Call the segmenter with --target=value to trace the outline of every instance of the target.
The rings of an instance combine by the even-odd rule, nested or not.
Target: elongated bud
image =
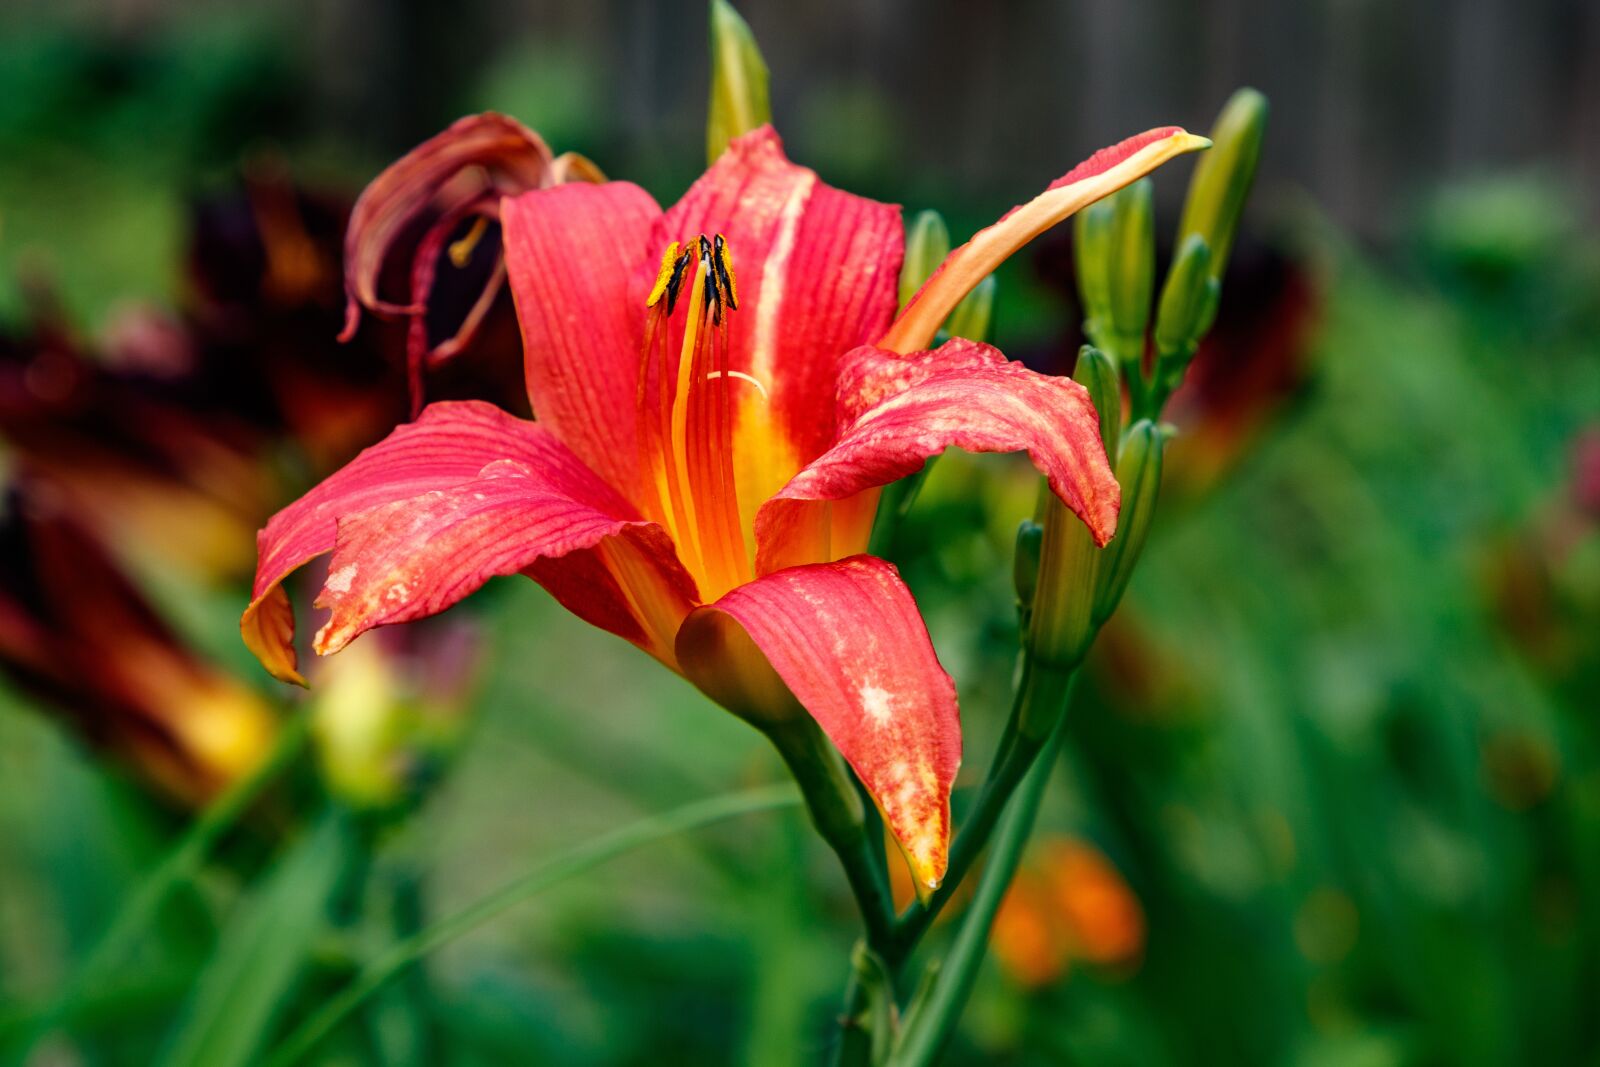
[[[1145,178],[1126,187],[1109,198],[1112,204],[1110,247],[1110,297],[1113,327],[1127,350],[1118,353],[1123,360],[1142,358],[1144,338],[1149,321],[1155,269],[1155,250],[1153,188],[1151,181]]]
[[[1085,524],[1058,501],[1053,501],[1043,523],[1037,584],[1027,645],[1034,658],[1057,668],[1070,669],[1081,661],[1093,638],[1092,614],[1096,596],[1096,571],[1102,551],[1096,547]]]
[[[1209,271],[1212,278],[1222,278],[1240,216],[1254,177],[1261,149],[1268,109],[1266,98],[1254,89],[1237,90],[1223,108],[1211,132],[1213,147],[1201,156],[1191,180],[1179,229],[1180,241],[1195,233],[1204,238],[1211,250]]]
[[[1043,531],[1043,525],[1031,519],[1025,519],[1019,524],[1015,542],[1013,569],[1013,577],[1019,612],[1024,621],[1028,620],[1037,587]]]
[[[1162,460],[1166,434],[1150,420],[1141,420],[1130,427],[1122,443],[1116,466],[1116,474],[1122,490],[1122,502],[1117,536],[1103,550],[1093,601],[1092,623],[1096,629],[1108,619],[1121,599],[1148,534],[1155,511],[1161,478]]]
[[[906,305],[949,254],[951,245],[948,228],[939,212],[932,210],[923,210],[916,215],[907,230],[905,255],[899,281],[899,297],[901,306]]]
[[[1080,211],[1075,218],[1075,262],[1086,332],[1097,341],[1110,334],[1113,327],[1111,295],[1111,249],[1113,206],[1106,200],[1102,200]]]
[[[1184,240],[1174,258],[1163,287],[1158,307],[1155,329],[1156,349],[1163,357],[1188,350],[1190,355],[1199,337],[1198,330],[1211,278],[1209,273],[1210,248],[1200,234],[1190,234]]]
[[[1100,350],[1085,344],[1080,350],[1072,378],[1088,391],[1098,415],[1102,442],[1108,456],[1114,454],[1120,434],[1122,400],[1119,377],[1115,363]]]
[[[946,332],[951,336],[976,341],[987,341],[991,325],[993,306],[997,285],[994,275],[988,275],[956,306],[945,325]]]
[[[707,136],[708,162],[716,162],[732,139],[770,122],[771,114],[768,92],[768,70],[750,29],[727,0],[710,0],[710,45],[712,72]]]

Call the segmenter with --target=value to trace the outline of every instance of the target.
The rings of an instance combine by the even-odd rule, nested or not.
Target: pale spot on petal
[[[349,564],[330,573],[324,586],[329,592],[340,594],[348,592],[357,573],[357,565]]]

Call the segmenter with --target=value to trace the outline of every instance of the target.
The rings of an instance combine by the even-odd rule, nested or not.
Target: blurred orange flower
[[[1055,837],[1033,847],[1033,857],[1018,873],[997,914],[991,932],[992,949],[1001,966],[1017,984],[1035,988],[1061,979],[1076,959],[1120,973],[1136,970],[1145,945],[1145,919],[1140,903],[1113,864],[1096,847],[1075,838]]]

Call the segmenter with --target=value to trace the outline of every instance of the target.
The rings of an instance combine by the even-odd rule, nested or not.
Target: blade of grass
[[[190,883],[214,847],[301,752],[308,735],[308,716],[295,714],[283,724],[274,748],[252,773],[231,785],[192,822],[178,841],[129,896],[105,932],[55,998],[43,1007],[33,1023],[33,1034],[25,1044],[29,1048],[65,1019],[76,1016],[79,1001],[91,995],[113,966],[122,961],[159,914],[161,908],[175,890]]]
[[[326,926],[330,904],[363,845],[348,813],[335,808],[321,816],[315,827],[286,848],[266,876],[233,911],[157,1061],[165,1067],[242,1067],[255,1059],[310,958],[312,943]]]
[[[593,837],[534,865],[528,872],[461,910],[394,944],[364,967],[352,983],[333,996],[289,1034],[270,1057],[264,1067],[288,1067],[296,1063],[364,1001],[412,963],[546,889],[588,871],[635,848],[734,817],[799,805],[801,799],[793,787],[784,784],[700,800]]]

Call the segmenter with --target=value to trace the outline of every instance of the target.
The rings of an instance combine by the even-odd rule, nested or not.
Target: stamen
[[[638,383],[636,410],[642,467],[655,487],[657,508],[651,510],[664,522],[708,601],[750,577],[749,549],[740,518],[733,457],[734,444],[731,378],[743,379],[767,397],[765,385],[749,374],[729,368],[728,324],[722,312],[738,308],[726,241],[701,234],[687,241],[671,243],[664,251],[657,277],[647,300],[648,313]],[[689,284],[686,304],[690,310],[674,367],[667,351],[668,325],[686,280]]]
[[[738,304],[731,261],[724,236],[719,233],[714,238],[714,261],[719,284],[724,292],[724,298],[729,309],[738,311]]]
[[[458,269],[466,267],[474,250],[487,229],[488,219],[480,214],[475,219],[468,233],[448,246],[448,254],[452,264]]]
[[[675,262],[678,256],[679,242],[673,241],[668,245],[663,254],[657,277],[646,302],[646,308],[654,308],[666,290],[670,280],[675,273]]]

